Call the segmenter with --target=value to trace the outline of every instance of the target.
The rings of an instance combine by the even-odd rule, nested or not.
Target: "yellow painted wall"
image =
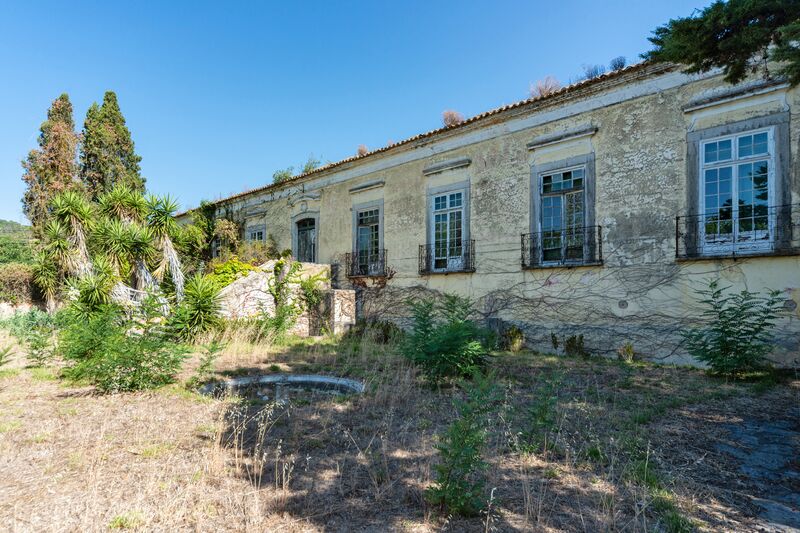
[[[719,76],[688,78],[676,85],[674,72],[629,81],[584,98],[599,108],[558,117],[559,106],[510,114],[473,127],[425,140],[321,173],[318,177],[233,202],[227,209],[242,213],[260,203],[267,213],[246,219],[248,224],[264,223],[282,249],[291,247],[292,217],[305,210],[319,212],[318,261],[336,263],[353,247],[352,205],[379,199],[384,201],[384,243],[390,265],[397,273],[389,284],[394,288],[421,286],[432,290],[457,292],[479,300],[478,305],[487,310],[504,299],[522,301],[497,311],[494,316],[523,325],[531,343],[545,349],[553,332],[558,337],[583,333],[587,348],[612,355],[625,341],[652,358],[691,363],[677,345],[679,330],[691,324],[698,311],[695,291],[709,278],[721,277],[735,289],[762,291],[770,288],[783,291],[787,299],[787,315],[776,334],[776,360],[788,366],[800,360],[800,263],[798,256],[675,262],[675,216],[685,213],[687,132],[786,110],[791,111],[792,201],[800,204],[800,185],[796,176],[800,133],[800,91],[781,87],[692,112],[683,111],[689,101],[711,91],[727,89]],[[520,234],[530,231],[531,166],[589,153],[596,154],[596,223],[603,227],[604,265],[595,267],[557,268],[523,271],[520,267]],[[418,272],[418,246],[426,243],[426,189],[464,181],[470,182],[470,235],[476,242],[476,273],[421,276]],[[592,135],[530,150],[525,146],[537,137],[578,128],[591,123],[598,130]],[[469,158],[471,165],[427,176],[422,171],[434,163]],[[530,127],[520,127],[516,121],[549,113],[556,118]],[[663,81],[666,88],[636,97],[639,85],[657,86]],[[359,192],[350,192],[355,186],[381,181],[384,185]],[[402,162],[391,159],[422,154],[426,157]],[[458,146],[460,137],[473,136],[475,142]],[[620,92],[633,95],[618,102]],[[454,148],[442,149],[449,141]]]

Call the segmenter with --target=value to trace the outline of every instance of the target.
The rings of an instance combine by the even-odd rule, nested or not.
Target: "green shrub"
[[[273,299],[274,307],[274,315],[270,315],[265,311],[259,319],[261,335],[267,336],[276,342],[282,342],[294,324],[298,316],[302,313],[304,301],[292,297],[292,285],[300,283],[300,271],[302,267],[301,263],[294,260],[290,257],[283,257],[274,263],[272,275],[267,279],[268,289]]]
[[[381,344],[390,344],[403,338],[403,332],[401,328],[391,321],[385,320],[359,320],[356,324],[347,331],[343,337],[342,341],[359,341],[364,338],[367,338],[374,342]]]
[[[64,376],[70,379],[89,382],[103,392],[135,391],[163,386],[173,381],[186,355],[186,348],[173,342],[157,311],[159,304],[144,303],[131,317],[113,305],[102,306],[89,316],[70,310],[59,335],[59,350],[68,365],[63,372]]]
[[[171,329],[178,338],[184,340],[192,340],[200,334],[218,327],[221,323],[220,310],[221,312],[220,287],[210,276],[195,275],[186,282],[184,290],[184,299],[176,308],[170,320]]]
[[[778,291],[771,291],[766,297],[744,290],[736,294],[725,294],[726,288],[721,287],[718,280],[711,280],[707,289],[699,290],[700,300],[705,307],[701,315],[707,325],[683,333],[686,344],[687,351],[697,359],[707,364],[713,373],[724,375],[731,375],[764,369],[767,365],[765,358],[773,348],[771,334],[782,305],[782,300]]]
[[[5,264],[0,264],[0,300],[14,304],[25,302],[29,302],[33,300],[33,267],[27,264],[17,263],[9,263]]]
[[[1,368],[9,363],[13,354],[13,345],[8,346],[0,347],[0,368]]]
[[[558,393],[563,377],[559,373],[546,379],[537,388],[534,399],[528,404],[523,428],[515,436],[514,448],[527,453],[537,453],[541,451],[545,444],[550,438],[552,433],[556,428],[557,420]]]
[[[55,328],[56,324],[56,315],[47,313],[38,309],[32,309],[23,313],[16,313],[9,318],[0,322],[0,326],[6,329],[20,341],[24,343],[29,333],[36,328],[41,327]]]
[[[29,242],[26,236],[22,235],[13,237],[0,235],[0,264],[15,263],[29,264],[33,262],[33,256]]]
[[[192,377],[187,384],[187,388],[195,388],[201,384],[207,382],[212,378],[214,371],[214,365],[217,358],[219,357],[224,345],[216,341],[203,346],[203,352],[200,357],[200,363],[195,372],[195,376]]]
[[[618,360],[628,363],[636,362],[639,358],[635,351],[632,342],[627,342],[618,349]]]
[[[33,366],[39,367],[43,366],[53,358],[54,354],[53,337],[54,333],[53,329],[45,326],[37,326],[28,332],[25,338],[25,343],[28,354],[28,359]]]
[[[498,398],[498,390],[491,378],[476,372],[471,383],[462,383],[467,395],[466,400],[456,400],[454,403],[459,415],[448,427],[435,446],[441,457],[441,462],[435,466],[436,476],[435,483],[425,491],[428,502],[439,507],[441,511],[458,515],[471,516],[477,515],[485,506],[485,481],[484,474],[487,464],[482,456],[487,438],[487,417]]]
[[[518,352],[524,348],[525,340],[524,332],[520,328],[515,325],[512,325],[504,330],[502,336],[502,348],[513,352]]]
[[[566,355],[571,356],[580,356],[585,357],[589,355],[584,346],[584,338],[582,334],[577,335],[572,335],[564,340],[564,350]]]
[[[214,282],[221,289],[225,287],[241,277],[243,277],[252,272],[260,270],[258,268],[249,263],[241,261],[238,257],[234,256],[221,263],[214,265],[210,274],[208,274],[208,278]]]
[[[488,353],[487,347],[491,344],[491,333],[479,326],[468,318],[472,313],[472,304],[468,299],[453,294],[444,294],[437,303],[434,299],[423,299],[410,302],[412,314],[412,328],[402,347],[403,353],[421,367],[427,379],[433,383],[440,383],[448,378],[457,377],[468,377],[485,365]]]

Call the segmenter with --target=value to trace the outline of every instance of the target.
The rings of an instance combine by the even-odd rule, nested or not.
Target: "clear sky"
[[[468,116],[527,97],[530,83],[551,74],[565,83],[578,76],[584,64],[606,63],[620,54],[633,63],[649,46],[647,38],[655,27],[710,2],[701,0],[635,1],[626,0],[496,1],[427,1],[395,2],[136,2],[24,1],[0,3],[0,218],[24,221],[19,200],[23,191],[20,162],[35,145],[39,126],[51,101],[64,91],[71,96],[79,129],[90,102],[101,101],[105,90],[115,90],[132,134],[150,191],[175,195],[184,208],[270,182],[275,169],[301,165],[311,153],[324,162],[350,157],[361,143],[373,149],[440,126],[442,110],[455,109]]]

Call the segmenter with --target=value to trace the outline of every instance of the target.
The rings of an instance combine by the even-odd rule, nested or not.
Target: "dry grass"
[[[502,355],[492,364],[506,393],[493,418],[489,450],[488,488],[493,491],[490,514],[472,520],[438,517],[426,504],[422,493],[431,481],[435,437],[453,418],[451,403],[455,390],[433,391],[421,385],[415,370],[389,348],[366,340],[357,345],[329,340],[299,341],[286,346],[252,345],[232,332],[216,370],[223,375],[274,371],[329,373],[365,379],[369,391],[360,397],[297,399],[283,408],[245,400],[204,398],[175,385],[154,392],[104,396],[51,379],[40,379],[43,371],[26,368],[19,358],[0,377],[0,519],[5,528],[13,531],[186,530],[209,531],[523,531],[663,531],[693,522],[709,529],[752,530],[760,524],[742,491],[736,466],[713,447],[725,423],[753,415],[777,418],[790,416],[798,391],[798,382],[779,385],[761,394],[748,384],[724,384],[693,370],[527,355]],[[531,426],[530,407],[538,405],[548,386],[555,391],[554,424],[533,454],[520,449],[520,432]],[[191,377],[191,363],[182,379]],[[707,480],[716,471],[715,483]]]

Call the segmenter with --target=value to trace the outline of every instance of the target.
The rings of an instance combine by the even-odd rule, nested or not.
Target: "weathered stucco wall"
[[[627,341],[645,355],[666,361],[691,362],[680,348],[678,332],[694,322],[698,314],[696,291],[710,277],[721,277],[736,290],[782,290],[787,299],[786,316],[776,334],[776,360],[785,365],[797,364],[800,354],[800,259],[796,257],[760,257],[676,262],[675,217],[687,213],[687,135],[693,131],[788,111],[790,118],[791,203],[800,203],[800,183],[797,171],[800,136],[800,91],[777,85],[692,110],[692,102],[728,89],[719,76],[689,77],[675,71],[651,72],[601,86],[590,94],[540,108],[510,112],[453,133],[445,133],[365,160],[347,164],[307,180],[239,199],[225,206],[252,225],[263,224],[282,249],[292,247],[292,224],[305,213],[319,218],[317,262],[340,263],[353,244],[352,206],[381,200],[383,204],[383,243],[388,252],[388,264],[395,273],[380,297],[395,300],[411,288],[462,293],[476,299],[483,314],[521,325],[532,345],[551,350],[550,337],[583,334],[587,349],[611,355]],[[603,265],[529,270],[520,269],[520,234],[531,231],[531,174],[536,166],[594,153],[595,175],[593,202],[595,223],[603,227]],[[421,276],[418,272],[418,246],[426,243],[428,189],[465,182],[469,185],[469,236],[476,241],[476,272]],[[530,142],[563,132],[588,130],[592,133],[528,148]],[[425,175],[432,164],[469,159],[468,165]],[[396,302],[388,304],[387,314],[402,314]],[[795,241],[800,227],[795,212]],[[342,271],[338,283],[347,287]]]

